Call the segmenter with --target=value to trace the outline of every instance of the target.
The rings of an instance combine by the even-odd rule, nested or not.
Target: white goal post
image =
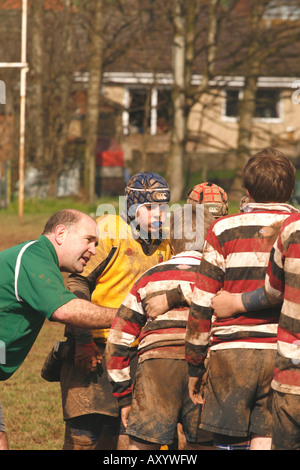
[[[25,156],[25,116],[26,94],[26,75],[28,71],[28,67],[26,55],[27,35],[27,0],[22,0],[22,18],[21,41],[21,62],[0,62],[0,68],[20,68],[20,126],[19,149],[19,201],[18,212],[19,220],[21,223],[23,218],[24,196],[24,178]]]

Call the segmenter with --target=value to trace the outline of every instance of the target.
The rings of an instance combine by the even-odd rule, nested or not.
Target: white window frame
[[[103,75],[103,84],[113,84],[122,85],[124,88],[123,103],[124,109],[122,113],[123,135],[129,135],[129,102],[130,96],[129,92],[130,88],[136,88],[137,85],[142,85],[157,84],[157,89],[164,87],[171,88],[173,84],[173,79],[172,74],[162,74],[142,73],[116,72],[105,72]],[[258,78],[258,87],[263,88],[274,89],[278,88],[282,93],[285,90],[291,90],[291,97],[299,77],[278,77],[266,76]],[[245,80],[243,76],[217,76],[209,81],[209,85],[214,88],[226,88],[243,89]],[[284,99],[281,93],[279,108],[279,118],[253,118],[257,121],[275,123],[282,123],[284,120]],[[225,116],[226,95],[223,90],[221,97],[221,121],[226,122],[236,122],[237,118]],[[153,105],[151,119],[152,124],[151,133],[153,136],[157,131],[157,112]],[[76,72],[74,75],[75,82],[79,82],[88,83],[88,73],[80,73]],[[196,74],[192,76],[192,85],[197,86],[201,85],[203,76]],[[152,101],[155,102],[155,96]]]
[[[153,87],[151,91],[150,106],[150,135],[157,135],[157,119],[158,93],[159,87]],[[129,86],[125,86],[124,91],[124,96],[123,103],[124,109],[122,113],[122,117],[123,135],[129,135],[130,133],[129,128],[130,124],[129,120],[130,116],[129,114],[130,94],[130,89],[136,89],[137,87],[133,85]]]
[[[272,117],[268,118],[262,117],[254,117],[253,120],[254,122],[273,123],[282,123],[284,120],[284,105],[282,95],[282,90],[280,90],[279,96],[278,111],[279,117]],[[227,95],[226,91],[230,89],[228,86],[227,90],[222,90],[222,94],[221,117],[222,122],[237,122],[239,117],[227,116],[226,111]],[[241,100],[243,97],[244,90],[242,89],[237,90],[237,88],[231,88],[238,91],[239,91],[239,99]],[[272,89],[266,87],[266,91]],[[262,87],[258,89],[264,89]]]

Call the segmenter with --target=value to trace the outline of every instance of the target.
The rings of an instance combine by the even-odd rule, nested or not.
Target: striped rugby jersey
[[[265,287],[266,292],[272,299],[276,298],[283,301],[279,322],[278,329],[277,355],[274,370],[274,377],[272,383],[272,388],[283,393],[290,393],[300,395],[300,214],[291,215],[283,224],[277,241],[272,249],[266,278]]]
[[[149,269],[134,285],[120,307],[111,327],[106,346],[106,363],[109,379],[113,385],[113,393],[119,400],[131,396],[132,385],[130,375],[130,354],[132,350],[131,345],[138,339],[139,344],[137,350],[139,362],[152,358],[185,359],[185,340],[186,326],[193,289],[202,256],[201,252],[189,251],[174,256],[169,260]],[[170,310],[166,313],[152,320],[148,316],[145,311],[145,303],[148,298],[158,294],[164,293],[171,289],[176,288],[179,284],[183,295],[187,300],[186,304],[178,308]]]
[[[258,204],[252,203],[243,208],[245,212],[223,217],[212,224],[207,235],[201,264],[199,270],[199,275],[194,290],[188,321],[186,337],[186,359],[189,364],[189,375],[194,376],[201,376],[204,372],[204,362],[209,347],[213,350],[232,348],[243,348],[276,349],[278,321],[280,310],[278,306],[253,312],[247,312],[247,315],[240,314],[230,318],[218,320],[213,314],[211,306],[211,299],[221,288],[232,293],[239,293],[251,291],[263,287],[271,249],[276,238],[278,231],[272,225],[281,223],[292,214],[298,210],[286,204]]]

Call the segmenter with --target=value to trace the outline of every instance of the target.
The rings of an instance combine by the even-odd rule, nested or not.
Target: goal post
[[[26,78],[28,70],[27,57],[27,0],[22,0],[22,7],[21,52],[21,62],[0,62],[0,68],[20,68],[20,123],[19,127],[20,131],[19,142],[19,189],[18,212],[19,220],[21,223],[23,219],[24,201],[24,178],[25,156],[25,129],[26,115],[25,111],[26,107]],[[5,90],[5,83],[4,85],[4,92]],[[4,100],[5,102],[5,95]]]

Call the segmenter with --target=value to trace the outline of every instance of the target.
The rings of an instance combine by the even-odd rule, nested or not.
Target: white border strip
[[[17,285],[19,274],[21,263],[21,259],[26,249],[32,244],[37,242],[37,240],[36,240],[29,242],[24,246],[23,247],[19,253],[17,258],[15,270],[15,295],[17,299],[19,302],[23,300],[19,297],[18,292]]]

